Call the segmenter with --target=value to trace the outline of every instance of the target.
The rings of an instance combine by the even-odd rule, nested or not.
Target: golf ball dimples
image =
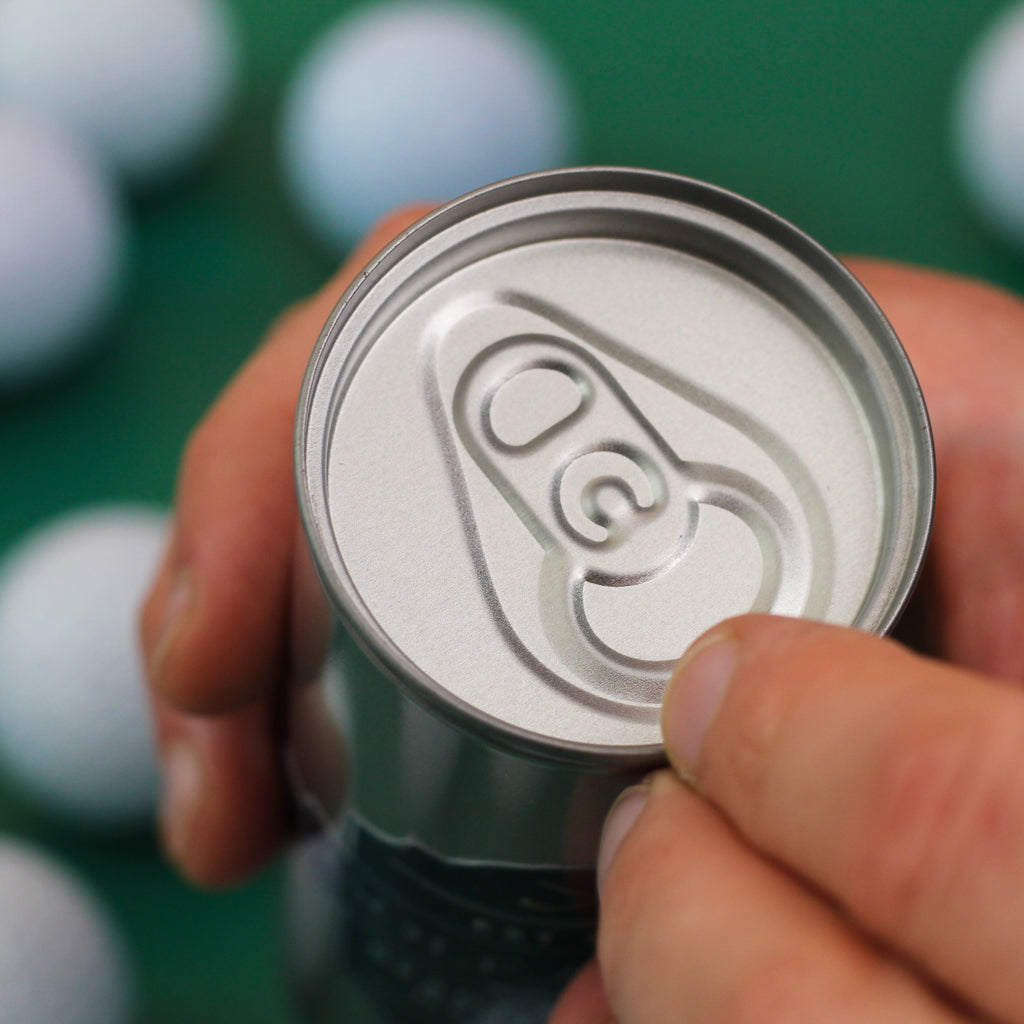
[[[66,132],[0,105],[0,391],[23,387],[64,366],[94,341],[121,294],[126,266],[126,229],[114,187],[106,174]]]
[[[106,506],[68,514],[32,533],[11,552],[0,568],[0,767],[43,807],[84,824],[120,827],[151,822],[155,811],[159,780],[136,626],[138,606],[158,564],[168,531],[164,514],[134,506]]]
[[[1024,4],[1017,4],[1007,9],[983,34],[965,64],[955,104],[954,131],[957,154],[965,183],[979,211],[994,230],[1024,249]]]
[[[234,33],[219,0],[5,0],[0,5],[0,94],[25,108],[45,112],[81,133],[114,165],[135,182],[159,182],[192,161],[221,124],[232,96],[236,72]]]
[[[285,178],[298,209],[313,231],[334,249],[343,250],[392,207],[410,202],[448,199],[502,178],[570,163],[574,149],[573,113],[568,88],[547,50],[522,25],[494,9],[460,4],[390,3],[373,6],[340,21],[311,52],[297,73],[285,103],[282,146]]]
[[[7,1024],[126,1024],[133,1019],[134,1000],[132,978],[121,938],[104,907],[86,885],[53,858],[19,841],[0,838],[0,1020]]]

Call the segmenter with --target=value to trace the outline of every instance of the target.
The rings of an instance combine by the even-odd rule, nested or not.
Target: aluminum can
[[[389,246],[342,297],[323,331],[307,372],[298,418],[296,460],[301,514],[313,562],[340,627],[325,682],[295,688],[288,750],[297,791],[321,833],[292,862],[290,949],[296,988],[308,1020],[414,1024],[535,1024],[544,1020],[561,985],[592,952],[595,905],[593,870],[601,821],[618,791],[662,759],[658,708],[672,664],[694,638],[727,616],[758,610],[887,632],[912,592],[928,543],[934,491],[933,449],[925,405],[907,356],[875,303],[843,265],[795,227],[754,203],[712,186],[661,172],[581,167],[529,175],[481,189],[430,214]]]

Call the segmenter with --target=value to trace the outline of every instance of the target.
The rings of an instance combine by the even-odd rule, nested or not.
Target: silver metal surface
[[[792,226],[735,195],[675,176],[617,169],[580,169],[529,176],[483,190],[441,209],[402,236],[345,295],[325,329],[304,384],[297,447],[300,500],[317,567],[345,624],[409,694],[490,742],[524,753],[591,767],[642,764],[659,755],[658,707],[671,664],[696,636],[725,617],[753,610],[812,617],[881,632],[892,626],[913,586],[928,539],[934,483],[930,433],[920,391],[900,345],[874,303],[841,264]]]

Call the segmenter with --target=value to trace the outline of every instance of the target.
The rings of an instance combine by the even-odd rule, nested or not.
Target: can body
[[[630,773],[592,772],[520,758],[468,735],[409,700],[346,637],[337,640],[323,683],[349,702],[337,718],[337,743],[346,745],[350,789],[338,801],[338,760],[296,766],[318,828],[291,859],[289,886],[289,967],[293,989],[306,1019],[317,1024],[541,1024],[570,976],[593,954],[597,906],[593,864],[601,822],[614,797],[634,776]],[[292,708],[293,735],[302,735],[304,714],[323,742],[324,702],[308,693]],[[299,742],[292,747],[297,763],[313,746]],[[317,770],[323,773],[320,787],[311,784]]]
[[[883,632],[897,619],[919,571],[931,522],[933,467],[927,415],[907,359],[879,310],[840,264],[789,224],[737,196],[671,175],[618,169],[572,169],[503,182],[448,205],[400,237],[345,294],[325,328],[303,385],[296,449],[300,507],[316,571],[341,625],[325,678],[294,688],[288,750],[296,791],[321,834],[294,862],[290,946],[299,999],[313,1024],[365,1019],[373,1024],[541,1024],[565,980],[592,952],[596,907],[592,872],[601,822],[618,791],[661,759],[657,712],[672,663],[692,639],[725,616],[753,610],[811,617]]]

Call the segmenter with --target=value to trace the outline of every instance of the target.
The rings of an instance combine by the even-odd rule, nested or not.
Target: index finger
[[[666,696],[663,721],[668,754],[753,846],[795,871],[837,901],[854,921],[973,1003],[1006,1020],[1024,1021],[1024,953],[1018,937],[1024,899],[1019,882],[1024,872],[1024,697],[1016,690],[911,653],[890,641],[814,623],[753,616],[726,623],[697,643],[678,668]]]
[[[288,837],[291,809],[281,763],[280,691],[295,663],[293,622],[314,617],[292,603],[302,595],[296,584],[301,565],[295,559],[298,519],[292,468],[293,424],[302,376],[319,331],[343,291],[365,265],[391,238],[427,210],[407,210],[381,223],[332,280],[312,299],[298,306],[279,321],[266,342],[241,371],[191,438],[180,475],[173,538],[141,616],[141,630],[165,775],[161,822],[165,845],[180,869],[195,882],[216,886],[238,881],[262,865]]]
[[[292,467],[293,425],[302,377],[315,340],[339,297],[371,258],[396,235],[430,209],[419,207],[401,211],[380,223],[332,279],[313,298],[294,307],[274,325],[267,340],[233,380],[189,440],[179,477],[173,538],[143,611],[141,629],[151,682],[160,697],[175,708],[192,713],[219,713],[240,708],[271,689],[282,672],[297,516]]]

